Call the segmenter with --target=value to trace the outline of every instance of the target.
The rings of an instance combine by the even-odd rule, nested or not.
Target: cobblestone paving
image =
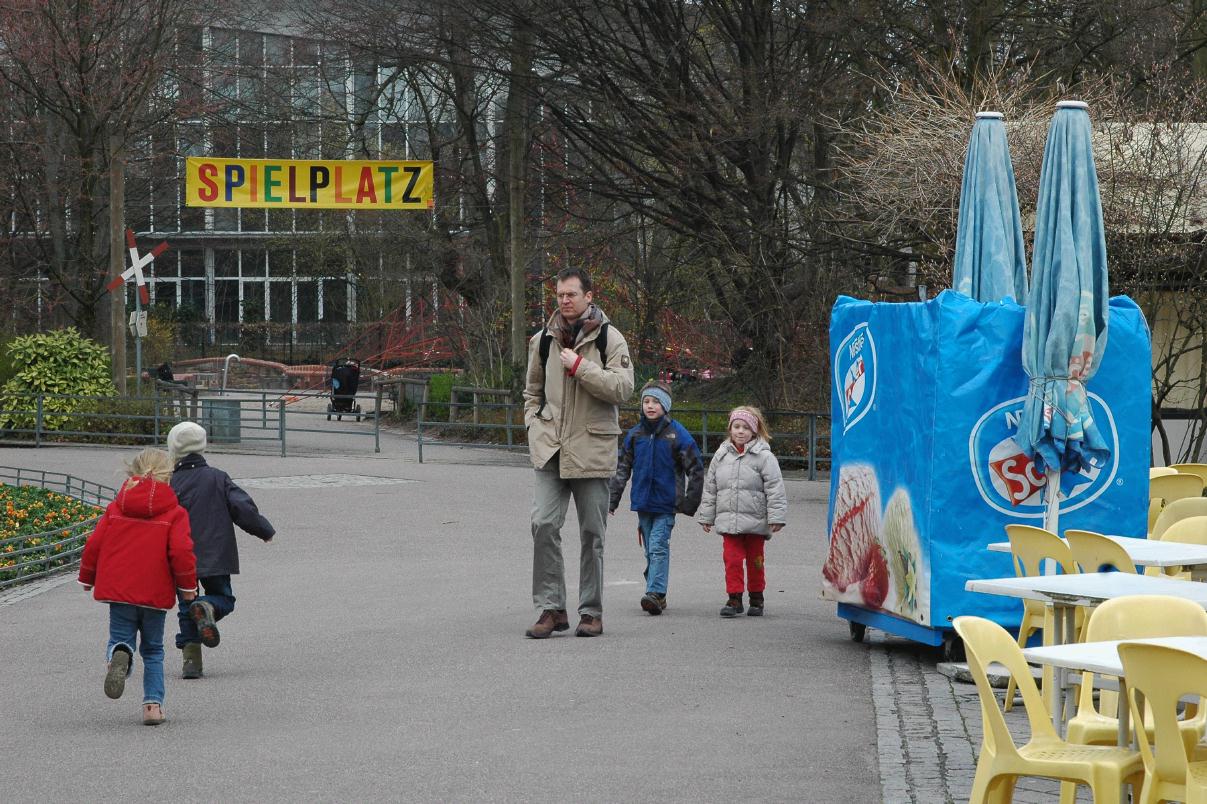
[[[8,606],[62,585],[76,581],[78,570],[78,565],[73,565],[70,569],[43,579],[22,584],[7,590],[0,591],[0,607]]]
[[[879,761],[884,803],[889,804],[936,804],[940,802],[968,802],[982,737],[980,705],[975,685],[952,680],[938,671],[939,650],[894,638],[869,630],[867,635],[877,727]],[[1059,784],[1048,779],[1019,778],[1013,800],[1017,804],[1047,804],[1058,800]],[[1005,716],[1017,742],[1025,742],[1029,731],[1021,701]],[[1078,802],[1091,802],[1088,789],[1079,788]]]

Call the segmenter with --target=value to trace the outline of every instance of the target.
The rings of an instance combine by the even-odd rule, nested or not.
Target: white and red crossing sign
[[[143,304],[149,305],[150,301],[145,279],[142,269],[147,266],[158,256],[168,249],[168,244],[165,240],[153,248],[148,254],[140,256],[133,231],[127,228],[126,233],[127,244],[132,263],[131,267],[127,269],[107,286],[107,290],[111,292],[122,286],[129,278],[134,278],[140,299]]]

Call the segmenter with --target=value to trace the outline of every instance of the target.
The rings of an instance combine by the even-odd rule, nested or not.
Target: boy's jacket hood
[[[163,515],[176,507],[178,503],[175,493],[167,483],[156,481],[149,477],[131,477],[123,486],[117,495],[116,502],[120,511],[124,516],[146,519],[150,519]]]

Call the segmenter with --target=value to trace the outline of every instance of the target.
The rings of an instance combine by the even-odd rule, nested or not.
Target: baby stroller
[[[332,365],[329,383],[332,390],[331,400],[327,407],[327,420],[331,421],[331,415],[335,413],[338,421],[342,421],[342,413],[355,414],[357,423],[360,421],[361,408],[355,400],[359,382],[360,364],[358,360],[347,358],[338,358]]]

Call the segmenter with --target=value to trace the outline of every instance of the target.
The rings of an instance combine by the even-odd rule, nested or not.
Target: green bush
[[[429,378],[428,389],[428,402],[425,420],[430,421],[447,421],[449,414],[449,403],[451,399],[451,387],[456,384],[457,379],[456,375],[448,373],[434,374]]]
[[[73,327],[46,333],[15,337],[6,347],[6,357],[19,369],[0,389],[0,410],[33,410],[34,403],[29,394],[116,397],[117,391],[111,380],[110,358],[106,347],[81,335]],[[17,429],[32,429],[35,425],[35,413],[8,414],[1,426]],[[79,409],[85,399],[54,399],[54,410],[69,413]],[[67,420],[64,416],[44,416],[42,427],[47,430],[62,429]]]

